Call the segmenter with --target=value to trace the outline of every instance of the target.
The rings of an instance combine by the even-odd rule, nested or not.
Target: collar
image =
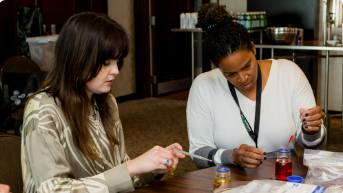
[[[92,106],[94,107],[93,110],[93,117],[95,118],[97,113],[99,110],[99,108],[96,101],[94,97],[92,98],[93,102],[94,105]]]

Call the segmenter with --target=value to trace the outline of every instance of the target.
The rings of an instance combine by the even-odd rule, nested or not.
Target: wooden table
[[[160,192],[197,193],[208,192],[213,192],[213,182],[215,178],[216,168],[218,167],[212,167],[210,168],[202,169],[172,178],[153,184],[149,186],[138,189],[134,192],[143,192],[147,193]],[[266,180],[275,179],[275,163],[276,159],[266,159],[258,168],[254,169],[245,169],[235,165],[223,165],[230,168],[231,172],[232,187],[237,187],[245,184],[250,181],[255,180]],[[292,158],[293,174],[294,175],[305,177],[307,173],[307,167],[303,165],[303,160],[302,156],[297,158]]]

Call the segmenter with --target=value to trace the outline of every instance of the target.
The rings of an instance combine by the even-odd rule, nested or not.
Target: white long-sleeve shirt
[[[215,69],[200,75],[193,81],[188,100],[187,109],[187,124],[190,147],[190,152],[194,153],[207,157],[209,152],[213,149],[219,149],[213,157],[214,161],[218,165],[231,163],[231,157],[233,149],[238,148],[242,144],[246,144],[250,146],[256,145],[247,132],[241,120],[239,108],[233,98],[229,89],[227,80],[219,69]],[[276,151],[281,148],[285,148],[290,138],[296,131],[296,125],[300,119],[300,108],[308,109],[316,106],[312,89],[306,77],[300,68],[291,61],[282,59],[283,60],[272,60],[272,64],[267,82],[261,96],[261,105],[260,126],[258,138],[258,148],[265,148],[267,153]],[[296,140],[299,145],[303,147],[314,148],[322,148],[325,143],[326,129],[322,126],[321,130],[316,135],[305,135],[300,127],[297,131]],[[245,96],[236,89],[237,95],[241,109],[253,129],[254,129],[255,113],[255,106],[256,102],[251,100]],[[209,167],[206,161],[194,160],[199,167]],[[288,149],[294,149],[294,139]]]

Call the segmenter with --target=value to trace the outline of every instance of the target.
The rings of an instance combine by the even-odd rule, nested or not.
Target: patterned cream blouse
[[[60,107],[60,102],[56,99],[57,105],[53,98],[44,93],[40,93],[28,102],[25,111],[24,116],[21,155],[23,180],[24,184],[23,191],[27,193],[46,192],[56,192],[60,193],[69,192],[77,193],[84,192],[90,192],[94,193],[101,192],[122,192],[133,191],[135,186],[151,183],[156,181],[150,173],[137,176],[131,179],[125,162],[130,159],[127,154],[125,148],[123,131],[119,116],[118,109],[115,98],[111,95],[107,98],[113,112],[113,119],[116,120],[115,125],[116,135],[119,142],[112,151],[101,121],[99,112],[96,103],[94,108],[95,116],[89,116],[89,121],[88,128],[96,146],[95,148],[100,155],[100,160],[93,160],[89,158],[77,149],[73,142],[71,130]]]

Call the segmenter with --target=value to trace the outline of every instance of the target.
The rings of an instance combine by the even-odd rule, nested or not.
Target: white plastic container
[[[50,36],[43,36],[26,38],[27,43],[28,41],[31,57],[31,59],[39,66],[42,71],[48,71],[52,68],[52,64],[54,55],[54,51],[57,39],[58,39],[58,35],[52,35]]]
[[[186,13],[185,16],[186,28],[184,29],[191,29],[191,22],[192,24],[191,19],[191,14],[190,13]]]
[[[185,29],[186,27],[185,14],[183,13],[181,13],[180,18],[180,29]]]

